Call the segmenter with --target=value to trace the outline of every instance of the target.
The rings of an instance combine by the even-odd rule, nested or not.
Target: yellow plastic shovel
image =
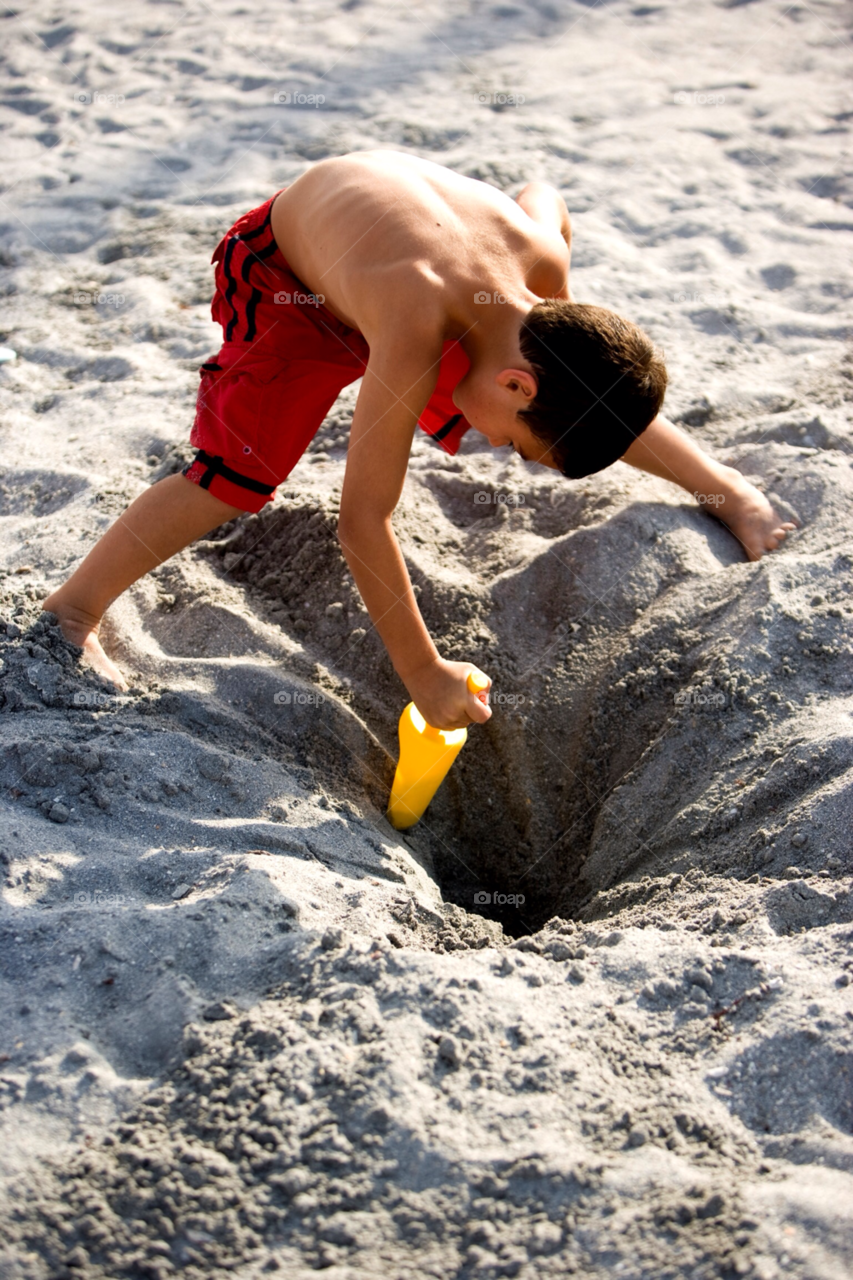
[[[427,723],[412,702],[404,709],[399,722],[400,752],[387,812],[388,821],[397,829],[405,829],[418,822],[467,739],[467,729],[440,731]],[[466,680],[470,692],[478,696],[489,684],[488,677],[478,671],[471,671]]]

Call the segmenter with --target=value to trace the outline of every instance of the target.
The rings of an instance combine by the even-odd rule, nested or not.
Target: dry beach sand
[[[5,882],[0,910],[0,1275],[7,1278],[327,1275],[335,1280],[522,1277],[848,1277],[853,1269],[853,923],[851,824],[853,477],[851,321],[850,4],[667,0],[652,3],[226,2],[31,3],[4,16],[2,330],[19,358],[0,367],[2,567],[0,571],[0,855]],[[638,319],[664,348],[672,375],[667,410],[710,450],[750,475],[802,526],[781,551],[751,565],[726,530],[678,489],[621,466],[571,483],[468,440],[455,460],[418,440],[396,528],[441,651],[479,664],[495,678],[494,718],[471,738],[423,823],[404,839],[383,821],[404,692],[372,632],[336,546],[335,521],[355,389],[346,392],[272,508],[224,528],[141,583],[111,611],[107,643],[133,684],[120,698],[85,669],[38,606],[126,503],[185,459],[199,363],[215,349],[209,254],[232,220],[324,156],[373,145],[407,149],[514,192],[535,176],[561,188],[575,220],[574,293]]]

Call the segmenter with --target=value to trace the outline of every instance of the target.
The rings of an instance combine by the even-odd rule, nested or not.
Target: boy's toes
[[[774,529],[768,533],[765,541],[764,550],[771,551],[779,548],[786,539],[792,526],[788,525],[784,525]]]
[[[122,673],[116,665],[105,653],[97,637],[91,636],[83,643],[83,661],[104,678],[114,684],[118,690],[123,692],[128,690],[129,686]]]

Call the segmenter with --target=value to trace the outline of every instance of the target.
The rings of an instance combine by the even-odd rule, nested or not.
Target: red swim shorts
[[[222,239],[212,258],[216,271],[212,316],[223,328],[223,344],[216,358],[201,366],[196,415],[190,439],[197,451],[195,460],[184,469],[184,475],[230,505],[255,513],[273,498],[276,486],[291,473],[343,388],[363,375],[370,351],[362,334],[339,321],[294,275],[278,249],[270,226],[273,198],[240,218]],[[470,365],[458,343],[445,342],[436,388],[418,424],[453,455],[469,425],[452,404],[452,392]]]

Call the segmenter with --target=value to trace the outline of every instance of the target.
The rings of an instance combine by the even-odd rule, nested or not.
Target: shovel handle
[[[475,670],[468,674],[466,683],[468,690],[482,701],[484,701],[484,692],[487,688],[490,682],[488,677],[481,672]]]

